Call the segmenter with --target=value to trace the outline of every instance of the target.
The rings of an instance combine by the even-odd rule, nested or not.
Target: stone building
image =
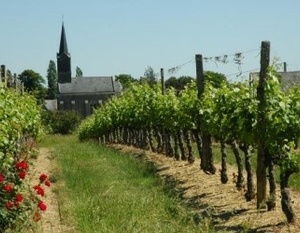
[[[68,49],[64,25],[63,23],[62,27],[59,51],[57,54],[58,87],[59,93],[57,102],[58,110],[74,110],[78,112],[85,117],[93,113],[93,110],[98,107],[112,96],[121,92],[121,87],[120,83],[114,80],[113,76],[105,76],[83,77],[71,77],[71,56]]]
[[[282,85],[282,89],[285,90],[286,90],[294,86],[300,86],[300,71],[288,71],[284,70],[286,71],[278,72],[276,73],[280,76],[280,80]],[[259,79],[259,73],[257,72],[256,72],[248,74],[250,75],[250,79],[257,80]]]

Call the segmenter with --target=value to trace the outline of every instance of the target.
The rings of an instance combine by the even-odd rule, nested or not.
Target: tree
[[[172,87],[176,89],[177,89],[178,83],[178,79],[175,77],[173,76],[171,77],[165,81],[165,88],[167,89]]]
[[[157,82],[156,78],[156,74],[154,72],[153,68],[150,66],[148,66],[145,70],[144,77],[141,77],[140,80],[141,83],[144,82],[148,83],[151,87],[152,86]]]
[[[177,79],[176,77],[172,77],[167,80],[166,80],[165,84],[166,88],[168,88],[172,87],[179,91],[184,89],[185,86],[193,80],[195,79],[189,76],[182,76]]]
[[[121,75],[116,75],[115,78],[116,81],[120,82],[123,88],[124,89],[128,88],[130,86],[130,82],[131,83],[138,81],[131,76],[132,75],[126,74],[119,74]]]
[[[226,76],[223,74],[211,71],[206,71],[205,73],[204,71],[205,80],[206,80],[212,84],[215,88],[219,88],[222,82],[227,82]]]
[[[48,88],[48,98],[51,99],[56,99],[58,95],[58,91],[57,74],[56,65],[54,61],[52,60],[50,60],[47,72]]]
[[[47,89],[42,85],[46,83],[45,82],[44,78],[38,73],[30,69],[26,69],[28,70],[24,70],[18,77],[19,80],[23,83],[24,87],[24,91],[28,92],[35,96],[36,99],[39,104],[43,103],[44,100],[47,93]]]
[[[83,73],[81,69],[77,66],[76,67],[76,77],[82,77],[83,75]]]

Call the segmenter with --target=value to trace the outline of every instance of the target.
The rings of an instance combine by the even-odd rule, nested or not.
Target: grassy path
[[[153,168],[149,165],[142,164],[135,159],[118,152],[112,149],[100,146],[94,143],[79,143],[74,136],[48,136],[41,144],[42,147],[50,148],[57,163],[57,170],[52,177],[58,184],[64,183],[56,191],[60,202],[61,214],[63,220],[75,225],[76,232],[149,232],[200,232],[200,225],[196,226],[186,209],[179,205],[177,199],[170,190],[167,190],[160,179],[154,175]]]

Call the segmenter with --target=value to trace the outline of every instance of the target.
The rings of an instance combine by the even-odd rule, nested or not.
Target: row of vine
[[[243,151],[245,158],[245,165],[247,173],[247,186],[245,196],[248,202],[255,197],[255,193],[253,181],[253,168],[251,162],[251,150],[256,149],[259,133],[257,122],[258,102],[256,94],[257,82],[250,85],[243,83],[233,83],[223,82],[219,87],[207,82],[201,100],[197,95],[196,82],[191,82],[184,90],[179,93],[170,88],[166,93],[162,93],[159,85],[152,87],[145,85],[135,85],[120,95],[115,97],[96,110],[94,114],[80,125],[78,132],[79,140],[94,138],[104,143],[122,143],[136,146],[140,148],[147,149],[183,160],[194,162],[194,158],[191,141],[195,140],[201,160],[200,167],[209,174],[214,174],[216,170],[213,163],[213,156],[209,156],[211,148],[207,148],[202,145],[213,139],[221,144],[222,163],[221,176],[221,182],[225,184],[228,180],[226,165],[226,144],[231,147],[236,158],[238,171],[236,184],[238,189],[242,189],[244,181],[242,159],[238,149]],[[282,208],[289,222],[293,222],[295,218],[288,191],[288,180],[291,174],[299,171],[299,161],[296,148],[300,134],[300,88],[295,87],[284,93],[281,88],[280,78],[271,67],[268,72],[266,92],[266,146],[268,153],[265,166],[268,171],[270,190],[269,197],[266,203],[269,211],[275,207],[276,188],[275,175],[275,165],[280,168],[282,203]]]

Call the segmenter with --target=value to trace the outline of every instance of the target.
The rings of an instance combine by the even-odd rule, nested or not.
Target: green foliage
[[[186,76],[182,76],[177,79],[176,77],[171,77],[167,80],[165,82],[165,87],[168,88],[172,87],[177,90],[183,90],[188,83],[192,82],[192,80],[196,80],[192,77]]]
[[[24,70],[18,77],[19,80],[23,83],[24,83],[24,87],[25,91],[32,92],[32,91],[40,89],[45,82],[45,81],[41,75],[32,70]]]
[[[28,183],[24,181],[28,168],[26,161],[34,151],[33,150],[32,144],[39,136],[41,132],[41,121],[40,110],[36,103],[35,99],[31,96],[26,94],[22,95],[11,90],[2,88],[0,92],[0,172],[0,226],[1,232],[8,228],[17,230],[16,227],[20,224],[27,224],[31,222],[34,210],[32,204],[32,190]],[[22,200],[18,198],[21,194]],[[7,188],[9,187],[13,188],[10,190]],[[18,199],[18,204],[16,201]]]
[[[83,73],[81,69],[77,66],[76,69],[76,77],[82,77],[83,75]]]
[[[205,80],[215,87],[216,88],[220,87],[223,82],[227,82],[227,79],[225,75],[220,73],[210,71],[206,71],[205,73],[204,71]]]
[[[46,83],[45,82],[44,78],[39,74],[32,70],[24,70],[18,77],[18,78],[24,85],[24,90],[34,95],[37,100],[39,104],[42,104],[46,96],[47,92],[47,89],[42,85]]]
[[[144,76],[145,77],[141,77],[139,81],[141,83],[146,83],[150,85],[151,87],[155,85],[157,83],[156,76],[156,75],[152,67],[150,66],[149,66],[145,69]]]
[[[56,64],[55,63],[53,60],[50,60],[47,72],[48,88],[48,98],[51,99],[56,99],[58,95],[58,91],[57,76]]]
[[[255,148],[262,130],[258,128],[257,120],[258,102],[256,95],[257,82],[250,86],[246,83],[228,83],[223,76],[212,72],[207,72],[206,75],[208,79],[201,101],[197,97],[196,83],[192,80],[178,96],[173,88],[169,89],[164,95],[161,92],[160,86],[156,85],[152,88],[148,85],[134,85],[121,95],[114,98],[108,102],[80,127],[78,132],[80,139],[92,137],[97,138],[117,128],[128,127],[136,129],[147,129],[148,127],[159,128],[163,128],[173,132],[179,129],[185,129],[189,130],[196,127],[218,138],[222,138],[226,141],[236,140],[238,143],[251,145]],[[287,92],[283,92],[280,85],[277,74],[270,68],[267,75],[266,98],[266,131],[265,133],[266,145],[270,153],[275,159],[280,155],[287,158],[289,157],[288,152],[281,149],[293,142],[297,144],[300,134],[300,88],[295,87]]]
[[[290,152],[290,150],[286,152],[284,158],[283,156],[280,162],[281,164],[281,169],[283,173],[287,172],[288,173],[297,173],[299,172],[300,162],[299,151],[298,153],[292,152]]]
[[[116,81],[120,82],[124,90],[125,89],[126,89],[130,87],[132,83],[136,82],[137,80],[132,77],[131,75],[127,74],[119,74],[121,75],[116,75],[115,78]]]
[[[43,115],[43,124],[48,128],[49,132],[56,134],[56,133],[63,134],[68,134],[73,132],[79,124],[81,121],[81,116],[78,112],[74,111],[53,111],[44,110]]]

